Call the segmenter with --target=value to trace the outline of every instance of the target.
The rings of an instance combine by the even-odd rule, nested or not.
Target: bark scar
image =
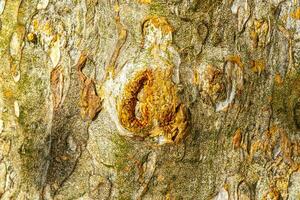
[[[82,71],[86,64],[87,58],[86,54],[82,54],[79,59],[77,66],[78,75],[81,83],[82,88],[80,94],[80,100],[79,104],[80,108],[81,116],[84,120],[93,120],[100,111],[101,111],[102,107],[102,100],[98,95],[96,91],[95,83],[93,79],[87,77]]]
[[[159,143],[167,143],[180,142],[185,137],[188,123],[187,118],[186,107],[180,101],[177,95],[177,89],[170,79],[170,75],[169,70],[161,70],[159,69],[155,70],[147,69],[137,74],[134,79],[129,82],[125,87],[123,97],[118,106],[119,118],[123,126],[130,131],[143,137],[148,136],[159,138]]]
[[[62,72],[62,70],[63,70],[61,66],[56,66],[51,72],[50,80],[52,96],[54,107],[54,109],[56,109],[60,107],[62,103],[63,90],[64,86],[64,76]]]
[[[110,72],[114,78],[115,75],[116,73],[116,63],[119,56],[121,50],[126,41],[127,37],[127,30],[126,30],[121,22],[120,17],[120,10],[119,1],[117,0],[114,7],[115,13],[115,19],[118,35],[118,39],[113,53],[111,57],[108,65],[107,70],[106,79],[108,76]]]

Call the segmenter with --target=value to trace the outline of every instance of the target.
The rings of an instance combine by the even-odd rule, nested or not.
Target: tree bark
[[[201,199],[274,200],[284,199],[293,200],[300,199],[300,47],[300,0],[82,0],[52,0],[0,0],[0,199]]]

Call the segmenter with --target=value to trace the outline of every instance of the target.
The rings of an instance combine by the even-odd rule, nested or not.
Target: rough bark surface
[[[300,0],[88,0],[0,0],[0,199],[184,199],[215,200],[238,199],[277,200],[281,199],[296,200],[300,198]]]

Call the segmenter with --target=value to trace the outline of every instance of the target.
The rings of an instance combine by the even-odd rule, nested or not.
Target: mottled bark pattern
[[[74,0],[0,0],[0,199],[28,199],[174,199],[225,200],[229,199],[258,200],[300,199],[300,39],[300,0]],[[152,117],[162,116],[168,118],[168,110],[182,114],[164,121],[164,135],[171,135],[172,123],[178,120],[184,133],[176,142],[160,142],[144,139],[152,133],[147,132],[140,138],[138,133]],[[134,81],[136,69],[158,69],[164,76],[155,75],[153,80],[164,79],[157,83],[138,80],[143,85],[132,91],[132,98],[122,97],[126,83]],[[121,124],[116,103],[123,99],[131,108],[118,111],[127,115]],[[86,55],[85,65],[78,68],[82,55]],[[159,127],[161,121],[154,119],[150,125]],[[142,96],[149,93],[157,95],[157,99]],[[168,88],[177,98],[167,95]],[[138,104],[151,102],[145,107]],[[163,103],[175,101],[174,105]],[[158,112],[161,105],[163,113]]]

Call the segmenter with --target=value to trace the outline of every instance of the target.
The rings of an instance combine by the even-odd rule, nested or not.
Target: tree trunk
[[[300,47],[300,1],[295,0],[83,0],[0,0],[0,199],[180,199],[219,200],[234,199],[243,200],[262,199],[275,200],[284,199],[295,200],[300,199]]]

